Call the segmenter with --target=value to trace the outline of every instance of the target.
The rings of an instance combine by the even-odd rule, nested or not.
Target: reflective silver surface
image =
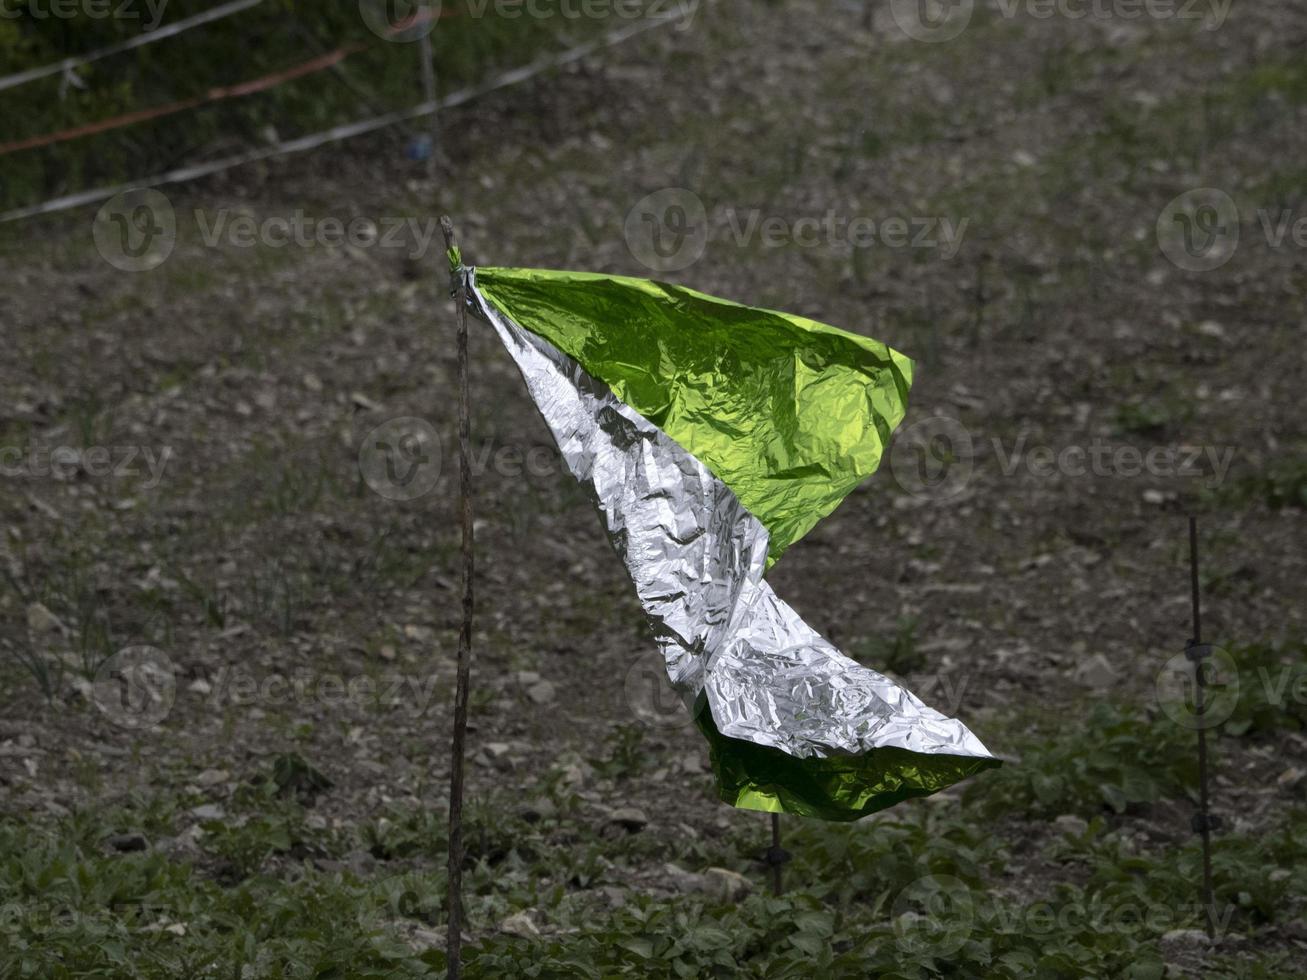
[[[698,460],[618,398],[567,355],[498,312],[475,288],[475,270],[469,270],[469,300],[475,313],[490,322],[515,361],[573,476],[592,488],[613,545],[625,563],[653,627],[671,682],[690,708],[702,690],[721,734],[777,748],[797,757],[855,754],[890,745],[918,752],[987,757],[991,754],[964,725],[935,711],[888,678],[845,657],[805,623],[763,580],[768,548],[768,532]]]

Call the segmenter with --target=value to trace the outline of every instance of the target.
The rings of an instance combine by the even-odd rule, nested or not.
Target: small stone
[[[648,819],[642,810],[632,807],[614,809],[609,817],[609,823],[618,825],[633,833],[641,830],[648,825]]]
[[[528,688],[527,694],[531,701],[539,705],[544,705],[553,702],[556,696],[556,690],[555,685],[551,682],[546,680],[542,680]]]
[[[703,876],[683,869],[674,864],[669,863],[664,866],[664,873],[676,890],[683,893],[702,892],[706,890],[706,883]]]
[[[431,930],[419,928],[414,931],[411,937],[411,943],[417,949],[421,950],[437,948],[444,948],[446,940],[445,934]]]
[[[752,891],[752,883],[745,877],[733,871],[721,868],[708,868],[703,875],[705,893],[720,902],[739,902]]]
[[[1197,929],[1176,929],[1164,933],[1161,938],[1163,942],[1173,942],[1189,944],[1208,944],[1208,937],[1204,931]]]
[[[310,372],[303,375],[303,383],[306,389],[313,392],[319,392],[323,390],[323,382],[314,374]]]
[[[1087,831],[1089,823],[1077,815],[1065,814],[1057,817],[1053,820],[1054,825],[1061,833],[1071,836],[1083,836]]]
[[[27,609],[27,621],[29,630],[34,634],[45,634],[64,631],[64,627],[61,621],[42,603],[37,602],[29,605]]]
[[[1290,767],[1278,776],[1276,781],[1279,786],[1288,789],[1292,789],[1298,786],[1302,782],[1304,775],[1303,771],[1294,767]]]
[[[1207,320],[1199,323],[1197,329],[1198,333],[1204,336],[1222,340],[1226,339],[1226,332],[1223,326],[1219,322],[1212,320]]]
[[[199,774],[195,780],[195,784],[203,788],[209,788],[224,782],[230,778],[230,774],[226,770],[218,769],[207,769]]]
[[[383,644],[378,651],[380,658],[387,661],[394,661],[396,657],[396,651],[393,645],[387,644]]]
[[[212,684],[207,680],[202,678],[198,678],[189,684],[187,690],[192,693],[200,695],[209,695],[212,691]]]
[[[498,926],[501,932],[528,938],[541,935],[538,928],[526,912],[519,912],[505,918]]]
[[[1108,659],[1102,654],[1095,655],[1079,663],[1074,671],[1075,679],[1086,686],[1099,689],[1108,687],[1116,681],[1116,670]]]
[[[553,802],[547,798],[540,797],[529,801],[519,808],[518,814],[521,818],[529,823],[536,823],[543,819],[551,818],[557,814],[557,808]]]
[[[121,853],[127,853],[144,851],[148,849],[148,841],[145,836],[139,833],[125,833],[109,837],[107,842],[112,849]]]
[[[505,771],[512,769],[514,759],[509,755],[511,747],[508,743],[498,742],[492,742],[484,745],[477,751],[476,760],[480,765]]]
[[[567,787],[581,787],[587,782],[589,768],[579,763],[571,763],[561,770],[560,785]]]
[[[190,815],[201,821],[216,820],[222,820],[225,816],[225,811],[221,806],[214,804],[206,804],[196,807],[190,810]]]
[[[1166,494],[1159,490],[1153,489],[1147,489],[1143,491],[1142,498],[1146,504],[1160,505],[1166,502]]]

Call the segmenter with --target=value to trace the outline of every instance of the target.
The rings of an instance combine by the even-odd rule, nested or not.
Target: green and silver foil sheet
[[[721,798],[735,806],[846,821],[936,791],[998,762],[964,725],[935,711],[890,679],[844,656],[773,592],[763,572],[874,469],[905,410],[912,362],[880,343],[799,317],[747,307],[674,286],[621,276],[483,267],[466,271],[470,309],[491,324],[516,363],[573,476],[592,490],[611,541],[628,569],[665,661],[668,677],[707,739]]]

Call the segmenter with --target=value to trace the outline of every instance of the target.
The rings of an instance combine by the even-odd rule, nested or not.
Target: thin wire
[[[37,204],[0,213],[0,223],[56,212],[105,200],[126,191],[193,180],[247,164],[283,155],[305,151],[423,117],[464,104],[491,92],[518,84],[553,68],[572,63],[598,50],[613,46],[639,34],[677,20],[682,14],[670,13],[646,19],[607,33],[597,40],[580,45],[558,54],[500,74],[483,83],[460,90],[440,99],[340,126],[302,137],[202,164],[179,168],[130,182],[87,190]]]
[[[196,15],[136,36],[126,41],[97,50],[84,55],[69,57],[57,62],[34,68],[0,78],[0,92],[44,77],[65,72],[119,53],[131,50],[177,35],[193,28],[216,21],[258,5],[264,0],[232,0],[234,1]]]

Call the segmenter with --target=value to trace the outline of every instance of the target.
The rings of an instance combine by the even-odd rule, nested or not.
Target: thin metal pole
[[[1192,644],[1196,649],[1194,658],[1196,711],[1198,718],[1198,753],[1200,788],[1200,805],[1197,823],[1202,840],[1203,862],[1203,879],[1202,894],[1206,917],[1206,929],[1209,939],[1215,940],[1215,914],[1212,879],[1208,777],[1205,713],[1206,665],[1202,642],[1197,528],[1196,517],[1189,516],[1189,533],[1193,635]]]
[[[783,852],[781,848],[780,821],[779,813],[772,812],[771,817],[772,843],[771,859],[772,873],[772,889],[774,895],[781,896],[783,889],[783,859],[779,858]]]
[[[1197,524],[1196,517],[1190,516],[1188,520],[1189,528],[1192,615],[1193,629],[1193,640],[1195,644],[1202,644],[1198,554]]]
[[[453,724],[449,812],[447,969],[448,980],[461,980],[461,944],[463,919],[462,880],[463,851],[462,820],[465,750],[470,679],[471,647],[474,604],[473,591],[474,552],[473,543],[473,503],[470,458],[470,408],[466,282],[460,272],[456,294],[459,322],[457,337],[458,384],[458,423],[460,474],[459,500],[461,516],[462,555],[462,620],[458,642],[457,677]],[[453,255],[457,247],[454,228],[448,216],[442,216],[440,222],[448,250]]]

